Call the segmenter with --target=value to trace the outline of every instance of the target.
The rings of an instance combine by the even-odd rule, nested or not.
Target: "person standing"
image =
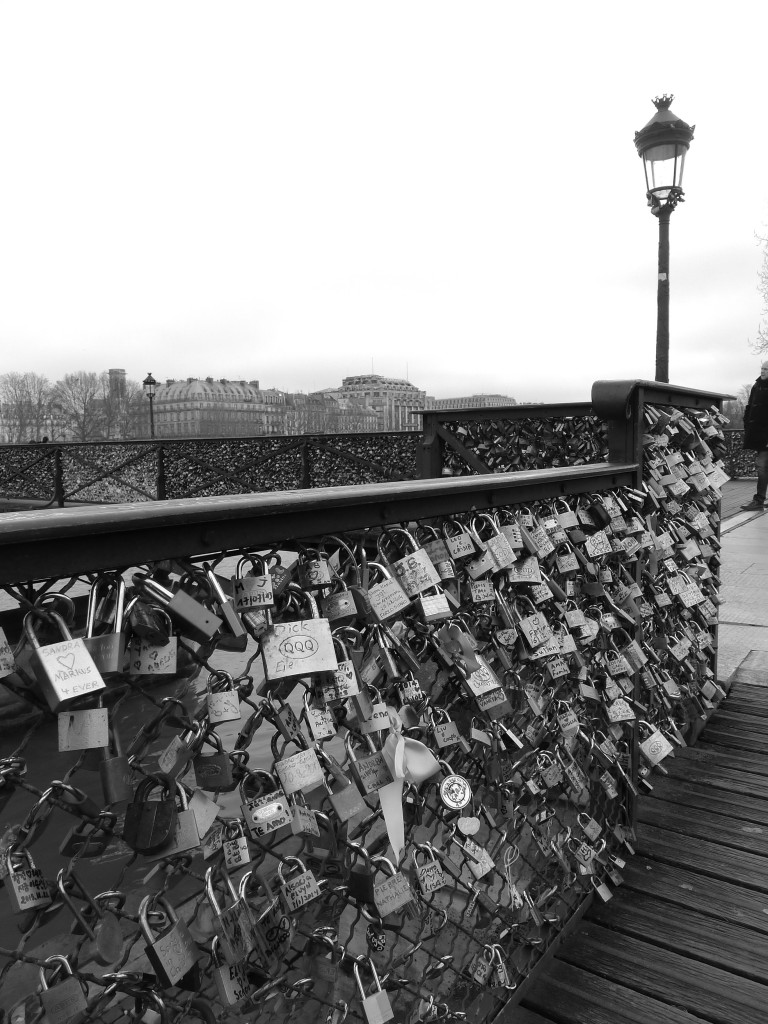
[[[757,484],[755,495],[750,503],[742,507],[749,510],[763,509],[766,501],[766,489],[768,485],[768,359],[761,364],[760,375],[751,389],[744,415],[744,449],[756,451]]]

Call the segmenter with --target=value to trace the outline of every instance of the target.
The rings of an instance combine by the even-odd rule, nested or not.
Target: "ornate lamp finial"
[[[674,100],[674,94],[665,94],[660,97],[655,97],[652,101],[658,110],[666,110],[670,108],[671,104]]]

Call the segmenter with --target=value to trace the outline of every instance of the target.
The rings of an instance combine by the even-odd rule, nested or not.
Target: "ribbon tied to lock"
[[[382,752],[393,777],[394,781],[379,789],[379,797],[389,840],[398,863],[403,859],[405,852],[405,829],[403,807],[403,793],[405,781],[417,787],[437,772],[441,768],[432,751],[422,742],[402,735],[402,723],[397,713],[390,710],[390,722],[392,730],[387,737],[382,748]]]

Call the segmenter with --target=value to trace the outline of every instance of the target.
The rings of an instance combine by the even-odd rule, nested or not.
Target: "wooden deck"
[[[720,1024],[768,1024],[768,688],[735,681],[726,700],[710,719],[696,747],[680,751],[663,762],[669,776],[655,776],[653,793],[640,799],[637,852],[622,872],[624,882],[607,904],[597,899],[575,931],[565,940],[521,1002],[501,1017],[502,1024],[695,1024],[698,1020]]]

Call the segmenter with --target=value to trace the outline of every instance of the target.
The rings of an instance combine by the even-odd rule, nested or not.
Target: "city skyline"
[[[73,366],[124,365],[131,379],[197,374],[215,361],[217,377],[264,380],[289,393],[310,393],[351,371],[427,381],[434,396],[502,391],[522,401],[587,401],[593,379],[652,378],[655,348],[657,223],[647,209],[642,169],[632,139],[653,114],[652,96],[674,92],[673,111],[697,128],[686,164],[685,199],[671,224],[670,376],[673,383],[732,393],[757,376],[760,359],[750,349],[763,313],[757,284],[768,215],[768,136],[762,129],[760,9],[737,6],[724,22],[715,9],[681,0],[661,42],[655,21],[601,0],[526,8],[492,0],[472,11],[454,2],[390,3],[385,10],[339,0],[323,4],[203,3],[7,3],[0,10],[0,84],[13,100],[2,110],[5,208],[0,247],[2,371],[34,370],[56,380]]]

